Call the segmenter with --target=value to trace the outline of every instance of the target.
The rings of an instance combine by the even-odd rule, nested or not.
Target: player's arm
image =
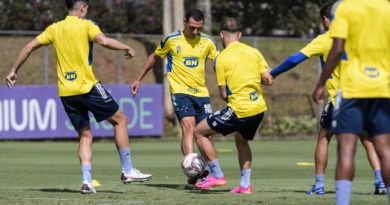
[[[102,33],[99,33],[95,35],[94,40],[95,42],[104,47],[115,50],[121,50],[125,51],[125,54],[126,58],[130,58],[135,56],[135,50],[129,46],[118,41],[114,39],[107,37]]]
[[[321,74],[319,81],[316,86],[314,91],[312,95],[313,100],[318,103],[319,103],[323,102],[322,95],[324,91],[324,86],[326,82],[326,81],[339,63],[342,58],[344,51],[345,39],[339,38],[334,38],[332,48],[329,53],[327,60],[325,64],[324,69]]]
[[[28,58],[31,53],[38,48],[42,46],[42,44],[37,40],[39,39],[35,38],[26,45],[21,51],[18,56],[16,61],[12,67],[10,72],[7,76],[5,80],[6,80],[6,85],[11,89],[12,87],[15,83],[17,79],[17,73],[19,69],[22,65]]]
[[[222,86],[218,86],[219,88],[220,95],[223,100],[227,102],[228,102],[228,96],[227,92],[226,85]]]
[[[295,54],[290,56],[280,65],[276,68],[272,70],[270,74],[275,78],[279,75],[293,68],[297,65],[302,62],[308,58],[306,55],[301,52],[299,52]]]
[[[268,69],[266,70],[268,71],[261,73],[261,84],[268,86],[271,86],[273,83],[273,78],[270,73],[271,68],[268,65],[264,66]]]
[[[132,83],[131,88],[131,90],[133,97],[137,95],[138,94],[138,90],[141,83],[141,81],[145,75],[146,75],[153,66],[155,63],[157,57],[159,57],[154,51],[147,59],[141,71],[136,80]]]

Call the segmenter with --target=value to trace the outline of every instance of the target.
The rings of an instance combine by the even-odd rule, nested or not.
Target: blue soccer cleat
[[[375,189],[374,194],[377,195],[383,195],[387,193],[386,186],[384,182],[382,181],[380,182],[375,184]]]
[[[313,194],[321,195],[325,195],[325,192],[324,187],[318,187],[318,188],[314,185],[312,185],[312,189],[306,192],[306,194],[310,195]]]

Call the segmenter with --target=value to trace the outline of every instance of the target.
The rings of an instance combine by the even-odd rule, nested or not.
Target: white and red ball
[[[204,173],[205,167],[205,163],[202,157],[200,156],[196,153],[191,153],[185,156],[184,156],[181,162],[181,166],[184,174],[189,177],[194,178],[199,176]]]

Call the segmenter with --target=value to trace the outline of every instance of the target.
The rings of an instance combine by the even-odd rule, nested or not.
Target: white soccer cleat
[[[150,174],[144,174],[142,173],[138,170],[134,168],[129,172],[122,172],[121,179],[122,182],[125,183],[138,182],[142,182],[150,180],[152,177],[152,175]]]
[[[95,189],[94,189],[92,184],[91,184],[86,181],[84,181],[82,186],[81,191],[82,194],[97,193]]]

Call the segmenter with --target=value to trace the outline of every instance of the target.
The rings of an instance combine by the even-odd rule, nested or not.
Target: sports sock
[[[208,163],[211,171],[211,175],[216,178],[220,178],[224,176],[220,167],[217,159],[213,161]]]
[[[336,205],[349,205],[351,189],[352,187],[352,181],[346,180],[336,180],[335,184],[336,190]]]
[[[375,183],[377,184],[381,182],[383,182],[382,175],[381,174],[381,170],[379,169],[375,170],[374,169],[375,177]]]
[[[241,169],[241,176],[240,187],[245,188],[246,188],[250,185],[250,181],[251,169]]]
[[[118,150],[120,158],[122,169],[122,171],[128,172],[132,170],[133,166],[131,161],[130,148],[126,148],[124,149]]]
[[[91,184],[92,184],[91,171],[91,165],[82,165],[81,167],[83,178],[83,182],[86,181]]]
[[[387,187],[387,194],[389,202],[390,202],[390,187]]]
[[[320,187],[324,187],[324,181],[325,175],[317,174],[315,175],[316,181],[315,187],[318,188]]]

